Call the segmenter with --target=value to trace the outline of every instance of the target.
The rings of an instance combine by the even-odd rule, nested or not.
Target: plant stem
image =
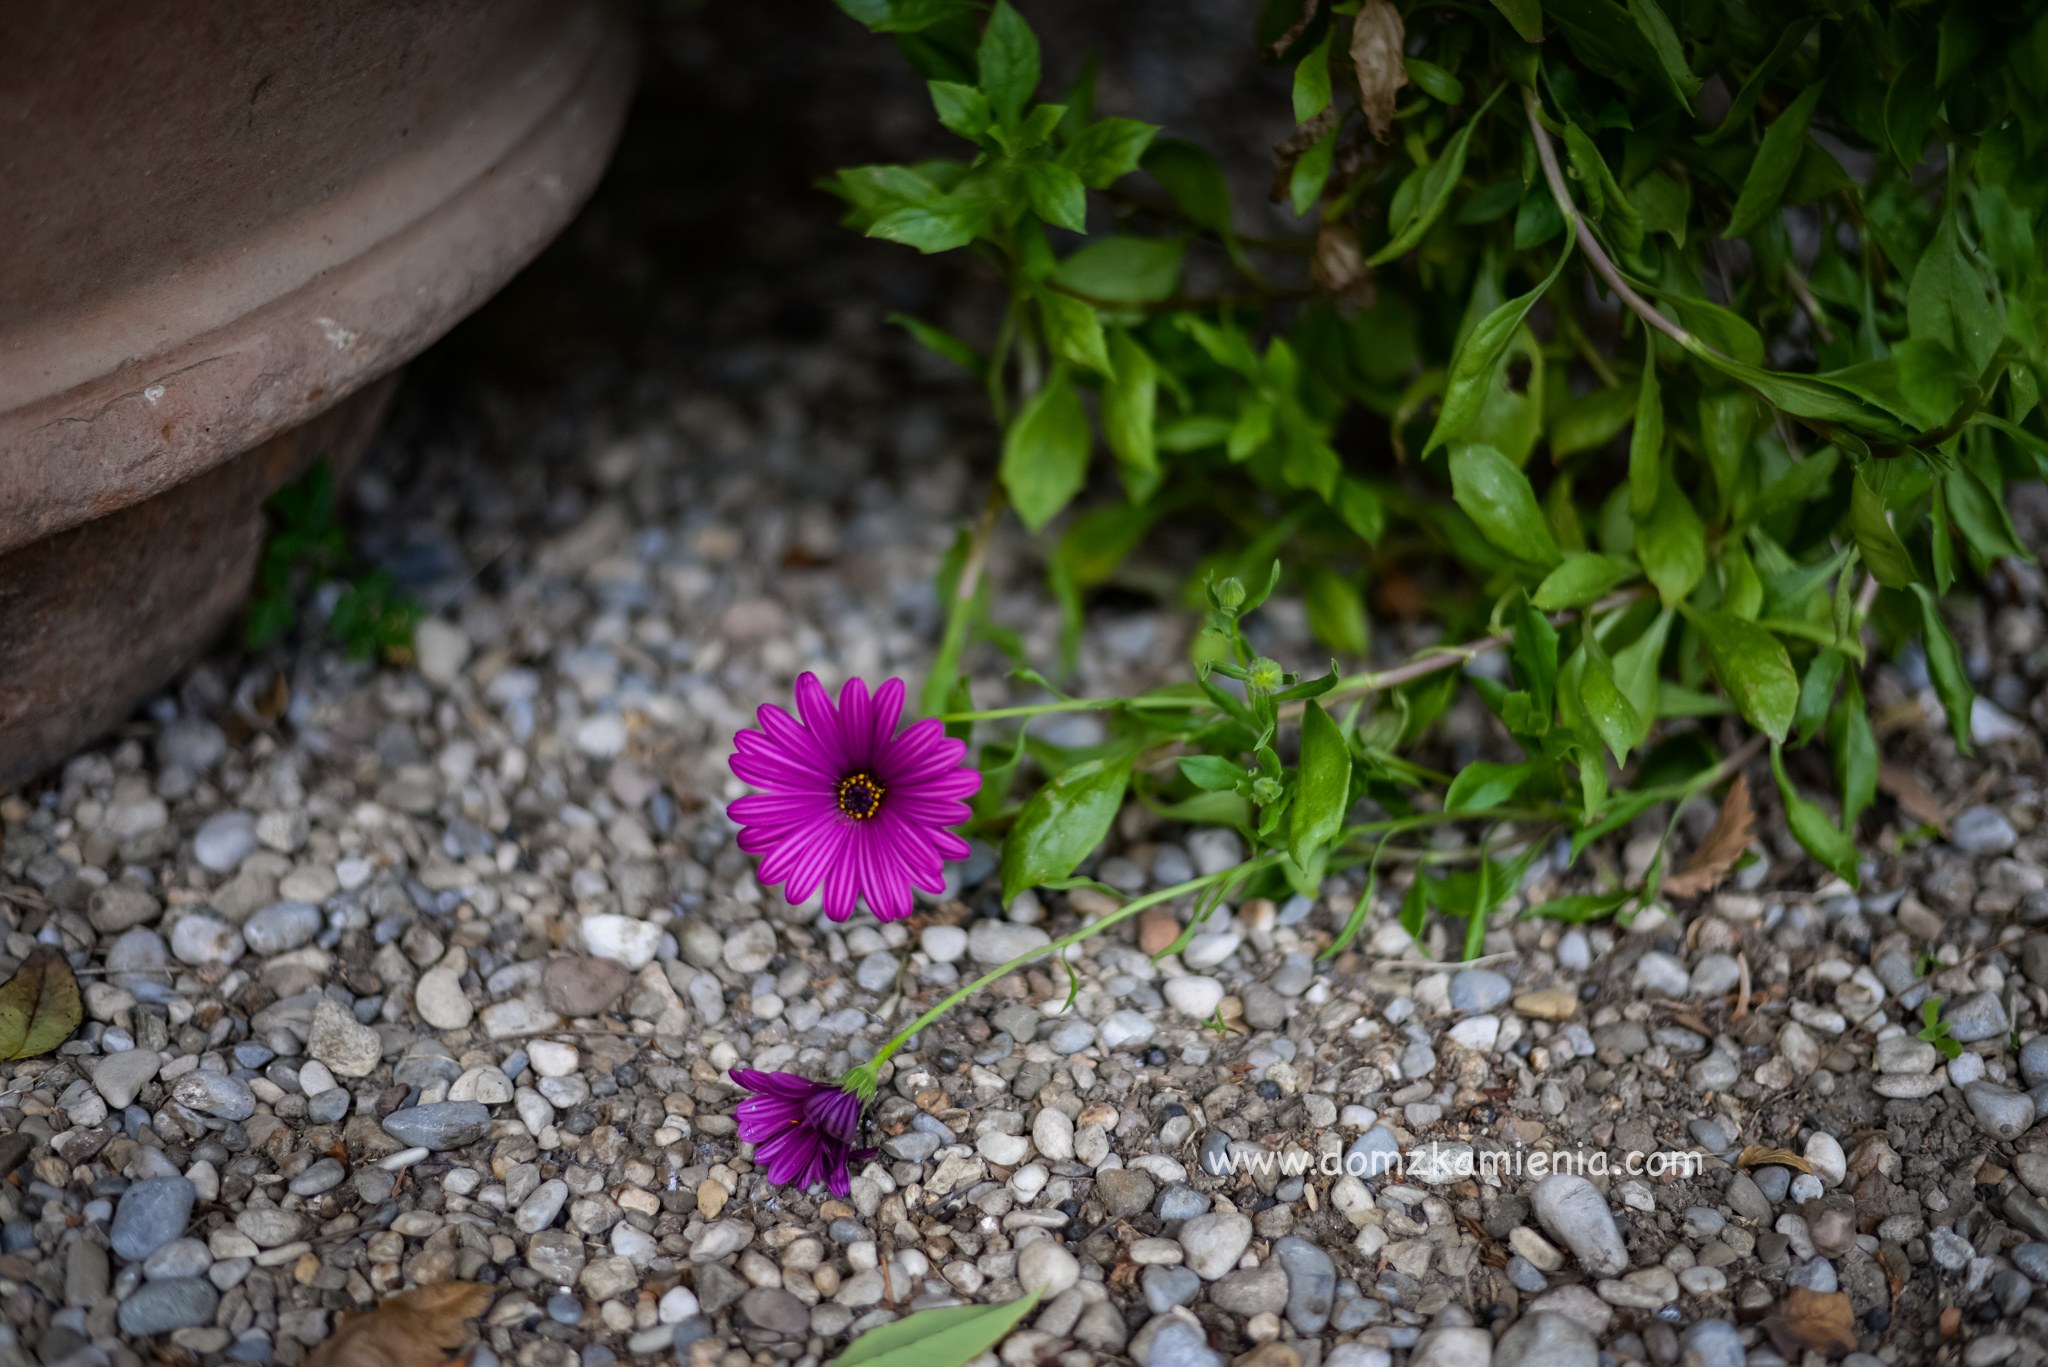
[[[1427,654],[1385,670],[1341,677],[1326,697],[1382,691],[1459,666],[1512,642],[1508,634],[1491,635]],[[1094,699],[1065,699],[1053,703],[1020,705],[940,715],[938,719],[946,723],[990,721],[1051,714],[1123,708],[1139,711],[1207,710],[1216,706],[1206,698],[1137,696]],[[1585,609],[1562,611],[1549,616],[1553,625],[1565,625],[1580,611],[1598,613],[1625,606],[1651,595],[1649,586],[1638,586],[1613,592]]]
[[[912,1038],[960,1002],[1017,969],[1048,956],[1055,955],[1126,920],[1149,907],[1187,895],[1225,879],[1246,873],[1274,862],[1278,855],[1269,854],[1235,865],[1230,868],[1143,895],[1068,934],[1007,961],[951,992],[887,1041],[864,1067],[876,1070]]]
[[[1540,101],[1533,87],[1524,90],[1525,110],[1548,186],[1561,213],[1576,225],[1578,240],[1589,262],[1618,298],[1645,322],[1689,349],[1704,345],[1688,331],[1662,314],[1629,284],[1586,224],[1570,194],[1551,139],[1540,118]]]

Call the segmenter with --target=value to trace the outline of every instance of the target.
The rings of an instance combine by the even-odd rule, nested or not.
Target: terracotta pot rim
[[[568,221],[598,180],[621,122],[632,84],[634,33],[617,8],[580,6],[579,47],[557,48],[545,71],[554,81],[510,80],[489,107],[398,165],[266,230],[252,253],[240,250],[168,288],[189,306],[158,305],[199,328],[137,357],[118,358],[96,375],[21,378],[28,357],[95,323],[74,318],[43,328],[42,338],[0,337],[0,553],[140,502],[302,422],[420,352],[526,264]],[[238,276],[248,278],[227,293],[235,316],[222,320],[190,294]],[[322,223],[330,226],[308,251],[304,235]],[[102,319],[124,296],[91,310]]]

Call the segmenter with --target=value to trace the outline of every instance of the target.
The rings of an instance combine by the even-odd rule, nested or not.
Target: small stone
[[[548,960],[541,973],[541,992],[547,1007],[567,1018],[596,1017],[608,1011],[632,983],[632,973],[625,963],[614,957],[561,957]]]
[[[441,618],[429,617],[420,621],[414,632],[413,647],[415,664],[422,676],[438,686],[446,688],[457,682],[472,650],[471,642],[460,626]]]
[[[1286,1305],[1288,1284],[1285,1272],[1277,1263],[1269,1262],[1253,1268],[1231,1271],[1210,1288],[1209,1299],[1220,1309],[1243,1318],[1264,1314],[1277,1315]]]
[[[352,1014],[331,1000],[323,998],[314,1007],[307,1044],[308,1054],[342,1077],[366,1077],[375,1071],[382,1059],[383,1042],[375,1030],[358,1022]]]
[[[143,1275],[148,1280],[168,1280],[203,1276],[214,1260],[206,1243],[194,1238],[178,1238],[163,1246],[143,1262]]]
[[[116,1207],[110,1233],[112,1251],[129,1262],[139,1262],[184,1233],[197,1199],[197,1190],[191,1181],[181,1176],[166,1176],[135,1181],[121,1196]]]
[[[1948,1023],[1950,1037],[1964,1044],[2000,1038],[2009,1033],[2012,1025],[1997,992],[1983,991],[1947,1002],[1941,1010],[1941,1019]]]
[[[196,1278],[147,1281],[121,1303],[116,1318],[122,1332],[132,1337],[143,1338],[209,1325],[219,1305],[220,1294],[209,1280]]]
[[[1034,1241],[1019,1252],[1017,1260],[1017,1273],[1020,1284],[1027,1290],[1040,1290],[1044,1300],[1049,1300],[1076,1284],[1080,1275],[1079,1263],[1075,1256],[1059,1243],[1049,1238]]]
[[[94,1087],[111,1108],[120,1110],[133,1103],[143,1087],[157,1076],[162,1064],[162,1057],[156,1051],[147,1049],[131,1049],[106,1056],[93,1068],[92,1079]]]
[[[215,814],[202,824],[194,837],[194,858],[204,869],[219,874],[233,873],[258,846],[253,815],[245,811],[231,810]]]
[[[1500,973],[1484,969],[1466,969],[1453,974],[1449,982],[1448,999],[1452,1010],[1461,1014],[1491,1012],[1508,1002],[1512,987],[1508,979]]]
[[[1722,1320],[1701,1320],[1683,1332],[1680,1342],[1682,1367],[1744,1367],[1748,1356],[1739,1332],[1733,1324]]]
[[[1185,1252],[1187,1265],[1205,1280],[1215,1281],[1233,1269],[1248,1246],[1253,1232],[1251,1221],[1243,1215],[1233,1212],[1214,1212],[1197,1216],[1184,1222],[1177,1237]]]
[[[1320,1334],[1328,1324],[1336,1292],[1336,1269],[1331,1256],[1314,1242],[1295,1236],[1287,1236],[1274,1241],[1274,1256],[1286,1274],[1288,1291],[1285,1312],[1286,1320],[1300,1334],[1310,1337]]]
[[[1492,1367],[1598,1367],[1599,1353],[1594,1336],[1581,1324],[1563,1315],[1539,1312],[1525,1315],[1510,1327],[1495,1346]]]
[[[1149,1018],[1141,1011],[1126,1009],[1113,1012],[1098,1026],[1098,1037],[1105,1048],[1116,1049],[1134,1045],[1142,1046],[1153,1038],[1155,1029]]]
[[[969,934],[957,925],[937,924],[926,926],[920,934],[920,948],[933,963],[955,963],[967,954],[969,947]]]
[[[1962,1089],[1970,1110],[1979,1127],[1992,1137],[2003,1140],[2016,1139],[2034,1124],[2036,1117],[2036,1104],[2029,1094],[1980,1080]]]
[[[341,1162],[330,1155],[321,1158],[289,1181],[288,1189],[292,1194],[304,1197],[320,1195],[337,1187],[347,1177],[347,1170]]]
[[[1140,1214],[1150,1207],[1156,1193],[1156,1183],[1152,1177],[1140,1170],[1124,1168],[1109,1168],[1096,1173],[1095,1190],[1107,1213],[1113,1218],[1128,1219]]]
[[[1847,1158],[1839,1141],[1832,1134],[1817,1130],[1810,1136],[1803,1149],[1803,1154],[1812,1169],[1812,1174],[1828,1187],[1840,1186],[1847,1178]]]
[[[737,973],[750,975],[764,971],[774,959],[777,948],[773,929],[764,921],[752,921],[741,927],[726,939],[722,953],[724,964]]]
[[[268,957],[295,950],[309,943],[318,935],[324,924],[324,918],[317,907],[303,901],[281,901],[264,908],[251,916],[242,928],[242,935],[249,949],[261,956]]]
[[[1445,1327],[1428,1331],[1417,1340],[1414,1351],[1409,1360],[1409,1367],[1488,1367],[1492,1360],[1494,1345],[1490,1334],[1484,1329],[1465,1327]]]
[[[171,952],[180,962],[195,966],[230,966],[244,954],[246,947],[241,931],[235,926],[207,915],[187,914],[172,927],[169,944]]]
[[[1612,1214],[1600,1193],[1588,1180],[1575,1174],[1555,1173],[1540,1180],[1530,1192],[1531,1207],[1545,1228],[1571,1251],[1591,1274],[1614,1277],[1628,1267],[1628,1252]]]
[[[1175,1010],[1199,1022],[1206,1022],[1213,1019],[1225,995],[1224,985],[1213,978],[1202,976],[1188,976],[1167,980],[1162,990],[1167,1003]]]
[[[414,1004],[422,1019],[429,1025],[440,1030],[464,1030],[474,1018],[474,1008],[462,987],[460,976],[450,968],[435,968],[423,974],[414,989]]]
[[[1051,943],[1047,932],[1036,926],[982,918],[973,923],[968,932],[968,953],[978,964],[995,965],[1007,962]]]
[[[661,927],[623,915],[608,913],[586,916],[581,923],[581,934],[586,949],[593,956],[617,961],[630,970],[637,970],[652,962],[664,932]]]
[[[787,1336],[805,1335],[810,1329],[810,1312],[808,1307],[794,1295],[779,1287],[755,1287],[743,1295],[737,1308],[744,1320],[759,1329]]]
[[[234,1224],[236,1231],[246,1236],[260,1248],[275,1248],[291,1243],[303,1237],[307,1228],[306,1217],[268,1205],[244,1209],[235,1217]]]
[[[1932,1073],[1939,1062],[1939,1052],[1933,1044],[1910,1035],[1899,1035],[1879,1041],[1874,1055],[1874,1067],[1879,1074],[1914,1076]]]
[[[404,1144],[437,1152],[458,1148],[482,1139],[489,1132],[491,1121],[489,1109],[481,1103],[453,1101],[433,1103],[394,1111],[382,1121],[383,1130]]]
[[[116,935],[138,926],[154,922],[161,914],[161,905],[155,896],[133,883],[122,881],[109,884],[93,892],[87,905],[87,918],[95,930],[107,935]]]
[[[1074,1159],[1074,1121],[1062,1111],[1049,1106],[1041,1109],[1033,1119],[1032,1142],[1040,1155],[1049,1162],[1065,1162]]]
[[[248,1084],[238,1079],[217,1073],[195,1070],[178,1078],[172,1087],[172,1099],[200,1113],[234,1121],[246,1121],[256,1112],[256,1098]]]
[[[2018,844],[2018,833],[2009,819],[1995,807],[1973,806],[1959,813],[1951,824],[1948,842],[1964,853],[1978,856],[2007,854]]]
[[[1576,994],[1561,988],[1550,988],[1519,994],[1513,1000],[1513,1008],[1520,1014],[1537,1019],[1556,1021],[1571,1019],[1577,1012],[1579,1001]]]

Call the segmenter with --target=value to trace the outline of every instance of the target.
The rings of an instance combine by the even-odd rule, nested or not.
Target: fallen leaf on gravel
[[[13,977],[0,987],[0,1060],[15,1060],[47,1054],[64,1042],[80,1025],[83,1013],[78,984],[69,964],[53,949],[42,945],[29,954]]]
[[[1948,827],[1947,813],[1937,799],[1911,772],[1890,762],[1882,762],[1879,767],[1878,784],[1881,791],[1892,797],[1904,813],[1915,820],[1934,827],[1945,834]]]
[[[1801,1155],[1786,1149],[1755,1145],[1744,1147],[1737,1159],[1737,1166],[1744,1169],[1765,1166],[1783,1166],[1808,1175],[1812,1172],[1811,1164]]]
[[[1779,1314],[1766,1321],[1766,1328],[1781,1352],[1792,1357],[1802,1350],[1810,1350],[1828,1357],[1840,1357],[1856,1350],[1858,1345],[1850,1296],[1846,1292],[1820,1293],[1794,1286],[1781,1304]]]
[[[371,1310],[345,1319],[337,1331],[306,1360],[306,1367],[444,1367],[450,1352],[470,1337],[469,1321],[481,1313],[495,1295],[494,1288],[470,1282],[446,1282],[413,1289],[387,1298]]]
[[[1726,877],[1747,849],[1754,835],[1754,811],[1746,775],[1737,774],[1724,797],[1717,817],[1706,838],[1678,873],[1664,880],[1662,890],[1670,896],[1691,897],[1710,891]]]

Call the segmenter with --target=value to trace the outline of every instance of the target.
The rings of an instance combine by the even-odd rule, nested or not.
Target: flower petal
[[[826,767],[833,770],[843,770],[847,749],[838,715],[827,692],[815,673],[807,671],[796,680],[795,695],[802,718],[827,762]]]

